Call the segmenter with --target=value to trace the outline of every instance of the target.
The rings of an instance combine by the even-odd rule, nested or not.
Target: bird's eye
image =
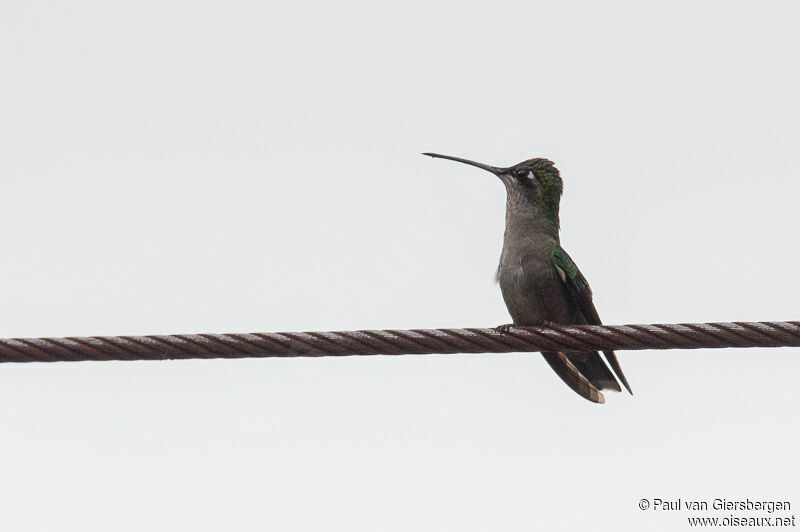
[[[533,174],[530,170],[523,168],[522,168],[515,170],[514,175],[516,178],[521,180],[527,178],[533,178]]]

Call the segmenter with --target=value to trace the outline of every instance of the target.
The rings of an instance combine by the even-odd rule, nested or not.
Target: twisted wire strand
[[[279,357],[479,353],[495,353],[549,351],[625,350],[800,346],[800,321],[784,322],[737,322],[670,324],[557,326],[547,327],[512,327],[507,333],[491,328],[390,330],[362,330],[354,331],[167,335],[0,339],[0,362],[31,362],[180,359],[208,358]]]

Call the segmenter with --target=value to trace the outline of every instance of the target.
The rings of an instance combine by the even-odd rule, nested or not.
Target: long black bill
[[[452,156],[445,155],[434,153],[423,153],[423,155],[429,156],[433,158],[440,158],[454,161],[474,166],[490,172],[496,175],[503,173],[507,169],[492,166],[466,159]]]

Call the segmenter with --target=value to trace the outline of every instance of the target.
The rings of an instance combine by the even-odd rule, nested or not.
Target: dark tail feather
[[[617,377],[622,383],[629,393],[632,395],[632,391],[630,386],[623,372],[616,356],[613,351],[603,351],[606,358]]]
[[[598,352],[585,352],[573,353],[571,352],[566,355],[583,376],[590,381],[593,386],[600,390],[608,389],[615,391],[621,391],[621,388],[615,377]]]
[[[565,354],[561,352],[542,352],[543,357],[560,378],[574,391],[588,400],[597,403],[604,403],[605,399],[602,393],[585,377],[581,373]]]

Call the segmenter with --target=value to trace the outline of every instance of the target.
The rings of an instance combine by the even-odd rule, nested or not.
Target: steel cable
[[[0,339],[0,362],[30,362],[179,359],[208,358],[347,356],[356,355],[383,355],[528,352],[543,351],[630,350],[800,346],[800,321],[785,322],[741,322],[674,324],[554,326],[550,327],[512,327],[507,333],[491,328],[391,330],[361,330],[357,331],[167,335]]]

